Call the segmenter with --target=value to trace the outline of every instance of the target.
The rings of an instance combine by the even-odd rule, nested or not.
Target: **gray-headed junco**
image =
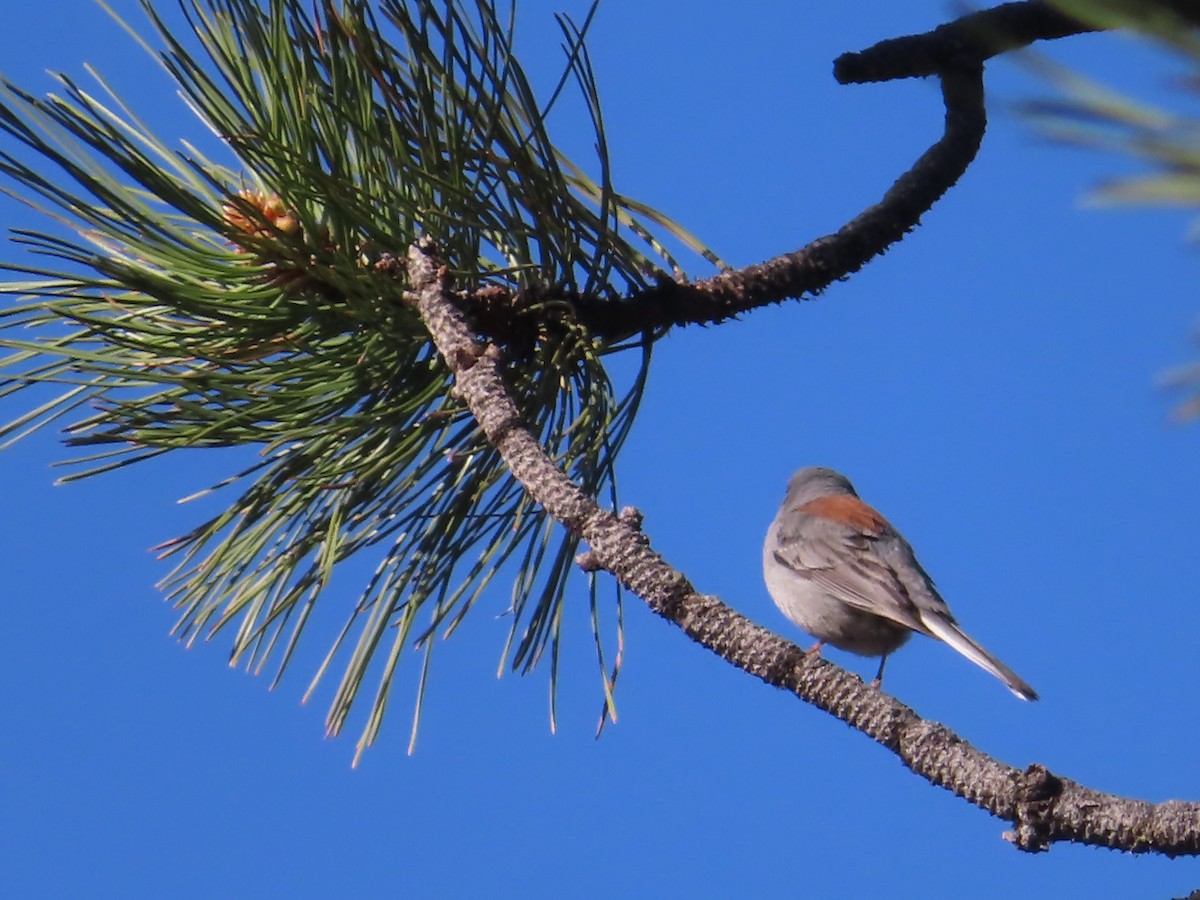
[[[764,578],[774,602],[791,621],[823,643],[860,655],[882,657],[877,680],[881,679],[887,656],[906,642],[913,631],[944,641],[968,659],[1003,681],[1016,696],[1028,700],[1038,699],[1034,689],[962,631],[928,575],[919,564],[909,543],[875,510],[860,500],[848,479],[829,468],[811,467],[799,470],[790,481],[785,499],[767,533],[763,554]]]

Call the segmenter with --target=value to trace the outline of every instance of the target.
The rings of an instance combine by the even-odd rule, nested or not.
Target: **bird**
[[[905,538],[877,511],[861,500],[848,478],[830,468],[806,466],[792,475],[784,501],[767,532],[763,550],[764,579],[770,596],[788,619],[818,640],[809,653],[818,653],[825,643],[858,655],[882,658],[874,684],[881,684],[886,659],[916,632],[942,641],[1004,683],[1019,698],[1032,701],[1039,697],[1033,688],[963,631]]]

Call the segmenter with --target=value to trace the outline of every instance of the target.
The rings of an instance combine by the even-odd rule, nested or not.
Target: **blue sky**
[[[834,720],[739,673],[630,601],[617,726],[592,740],[598,701],[582,594],[573,614],[557,735],[547,731],[547,675],[494,677],[507,625],[482,608],[437,655],[417,755],[405,756],[412,681],[398,689],[383,740],[351,771],[354,738],[322,739],[325,695],[299,706],[311,669],[298,669],[277,689],[228,666],[222,640],[186,651],[166,635],[175,618],[153,587],[167,569],[145,549],[190,527],[201,512],[173,502],[232,470],[230,454],[192,454],[62,488],[50,486],[65,450],[46,432],[0,456],[4,484],[0,688],[0,894],[16,897],[618,896],[917,895],[924,897],[1181,896],[1200,885],[1200,864],[1062,846],[1031,858],[999,839],[1006,825],[906,772],[895,758]],[[991,128],[977,163],[906,241],[818,300],[763,310],[720,328],[684,329],[659,345],[641,420],[622,459],[622,499],[641,508],[655,546],[699,586],[780,633],[805,641],[773,607],[760,580],[760,543],[792,470],[811,463],[837,467],[906,534],[966,629],[1039,689],[1041,702],[1024,704],[946,647],[918,637],[889,663],[887,690],[989,753],[1018,767],[1036,762],[1095,789],[1156,801],[1200,796],[1195,758],[1200,607],[1195,601],[1200,427],[1174,425],[1158,376],[1191,356],[1197,259],[1182,212],[1085,209],[1079,198],[1100,178],[1131,170],[1127,161],[1044,143],[1013,113],[1013,104],[1048,90],[1005,59],[988,67]],[[737,265],[760,260],[835,229],[880,194],[938,134],[943,113],[934,81],[838,87],[830,65],[839,53],[931,27],[954,15],[947,2],[755,3],[605,1],[590,45],[603,93],[618,187],[681,220]],[[3,74],[29,88],[49,89],[43,70],[100,69],[167,137],[198,137],[198,128],[149,59],[90,1],[48,0],[7,10]],[[1100,34],[1042,48],[1051,57],[1168,103],[1175,68],[1128,39]],[[559,61],[549,4],[524,4],[528,60]],[[579,119],[555,122],[566,145],[586,150]],[[3,225],[33,225],[27,211],[0,197]],[[869,678],[874,662],[831,654]]]

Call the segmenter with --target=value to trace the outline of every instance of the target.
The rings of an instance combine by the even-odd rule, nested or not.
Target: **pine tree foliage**
[[[618,302],[659,280],[683,275],[651,229],[716,261],[694,238],[646,206],[620,196],[612,182],[595,79],[583,40],[595,4],[580,26],[560,17],[566,61],[561,80],[540,98],[513,52],[515,11],[488,0],[323,0],[180,0],[187,28],[173,28],[144,0],[149,27],[136,37],[157,57],[202,125],[220,137],[229,159],[212,159],[186,141],[173,149],[100,80],[89,90],[63,75],[60,93],[40,98],[7,81],[0,96],[0,125],[27,153],[0,156],[9,191],[45,213],[48,227],[14,234],[27,253],[4,267],[17,276],[2,287],[19,300],[0,311],[0,397],[38,386],[54,392],[0,429],[6,443],[65,418],[65,441],[79,451],[70,481],[187,448],[255,446],[258,461],[213,487],[234,495],[224,510],[160,549],[176,563],[162,586],[181,613],[176,632],[189,642],[227,634],[234,664],[283,674],[338,564],[367,551],[379,562],[357,599],[327,597],[349,609],[309,689],[341,668],[326,726],[335,735],[373,679],[359,751],[377,736],[401,654],[417,647],[427,662],[439,635],[449,635],[501,575],[512,579],[505,660],[524,672],[549,653],[553,686],[565,604],[582,594],[566,587],[578,543],[530,503],[449,388],[449,377],[412,306],[401,259],[420,234],[435,239],[463,296],[500,304],[505,330],[488,336],[507,351],[508,375],[527,421],[560,465],[588,492],[615,504],[614,461],[637,412],[654,335],[613,346],[574,321],[570,297],[584,295]],[[572,85],[593,121],[596,179],[557,150],[547,125],[554,105]],[[600,633],[619,629],[620,596],[602,603],[593,584],[589,597],[603,690],[609,707],[619,662]],[[635,353],[637,374],[619,391],[605,368],[606,357],[619,349]]]
[[[1164,54],[1177,60],[1185,74],[1175,80],[1180,102],[1177,109],[1159,108],[1107,85],[1038,58],[1033,62],[1060,94],[1059,98],[1024,103],[1024,111],[1043,132],[1063,142],[1120,153],[1145,163],[1147,172],[1108,179],[1088,193],[1089,203],[1106,206],[1135,204],[1190,208],[1200,208],[1200,115],[1188,112],[1200,94],[1200,8],[1187,0],[1052,0],[1053,5],[1070,15],[1103,29],[1118,29],[1161,48]],[[1187,395],[1174,411],[1179,419],[1193,420],[1200,415],[1200,361],[1168,371],[1162,380],[1167,387]]]

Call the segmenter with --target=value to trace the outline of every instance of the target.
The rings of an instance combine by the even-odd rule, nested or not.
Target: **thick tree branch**
[[[585,296],[573,299],[577,317],[592,333],[613,341],[647,331],[657,335],[676,325],[715,324],[766,305],[818,294],[832,283],[856,271],[912,230],[926,211],[959,179],[976,155],[986,127],[981,64],[968,61],[942,73],[942,91],[946,109],[944,134],[892,186],[882,199],[835,232],[816,239],[803,248],[745,268],[729,271],[691,285],[667,281],[629,298],[609,302]]]
[[[1027,46],[1041,40],[1050,40],[1098,30],[1092,26],[1064,14],[1044,2],[1012,2],[964,16],[926,33],[885,40],[864,51],[844,54],[835,61],[834,75],[840,83],[863,83],[939,74],[949,68],[966,63],[981,63],[994,56]]]
[[[678,325],[719,323],[765,305],[817,295],[834,282],[855,272],[919,225],[921,216],[959,179],[976,156],[986,125],[982,76],[984,62],[992,56],[1037,42],[1096,30],[1039,2],[1018,2],[967,15],[926,33],[884,41],[862,52],[844,54],[835,63],[835,77],[844,84],[933,75],[940,77],[946,112],[944,134],[892,185],[883,198],[837,231],[821,237],[795,251],[689,285],[665,280],[648,290],[614,301],[591,296],[569,296],[580,322],[594,334],[612,342],[645,332],[657,336]],[[500,305],[503,316],[495,317],[495,296],[471,301],[472,318],[486,333],[508,340],[513,299],[505,296]]]
[[[1053,841],[1067,841],[1171,856],[1200,853],[1200,804],[1170,802],[1154,805],[1095,792],[1055,776],[1037,765],[1023,772],[988,757],[939,724],[923,720],[914,711],[826,660],[806,655],[800,648],[760,627],[713,597],[701,594],[652,549],[634,514],[618,516],[601,509],[550,461],[524,423],[504,378],[501,350],[479,339],[456,304],[432,243],[423,241],[409,249],[406,266],[418,309],[436,345],[455,377],[455,391],[466,403],[488,439],[526,490],[553,518],[589,544],[585,567],[605,569],[646,602],[652,611],[678,626],[692,639],[740,669],[828,712],[892,751],[913,772],[1016,826],[1009,836],[1018,847],[1032,851],[1047,849]]]

